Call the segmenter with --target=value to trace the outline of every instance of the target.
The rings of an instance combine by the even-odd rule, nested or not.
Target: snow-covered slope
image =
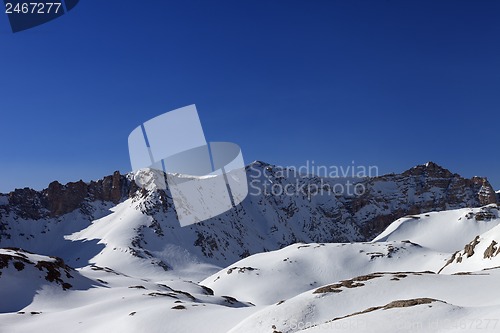
[[[213,289],[216,293],[231,295],[239,299],[244,299],[258,305],[275,303],[290,298],[298,293],[326,284],[330,282],[375,272],[428,271],[437,272],[447,260],[448,254],[439,253],[409,242],[384,242],[382,243],[296,244],[280,250],[267,253],[257,254],[239,261],[209,277],[200,283]]]
[[[493,268],[500,267],[500,225],[497,224],[494,228],[469,238],[469,241],[464,243],[462,247],[455,252],[450,258],[442,270],[443,273],[451,273],[477,271]],[[490,205],[483,210],[484,214],[483,218],[489,221],[496,221],[500,220],[499,215],[499,206]]]
[[[20,308],[13,308],[0,315],[0,332],[32,332],[40,330],[44,331],[49,328],[51,332],[179,332],[226,332],[240,321],[254,312],[254,307],[247,303],[228,297],[213,295],[212,291],[193,282],[181,279],[174,274],[165,273],[161,279],[150,279],[138,278],[118,272],[111,268],[94,265],[79,270],[80,274],[93,283],[92,287],[78,291],[73,288],[63,290],[59,285],[51,287],[47,286],[40,287],[34,283],[40,279],[31,272],[18,272],[24,276],[15,280],[20,287],[10,295],[2,294],[0,304],[12,304],[18,296],[23,295],[22,288],[36,289],[36,293],[30,294],[29,302]],[[2,292],[5,285],[2,277],[0,277]],[[141,267],[136,267],[140,276]],[[129,262],[133,266],[135,262]]]
[[[430,250],[449,254],[447,262],[438,272],[450,273],[478,271],[489,268],[500,267],[499,245],[500,241],[500,220],[499,205],[493,204],[479,208],[472,208],[422,214],[399,219],[393,223],[383,232],[373,240],[374,243],[381,242],[408,240],[419,244]]]
[[[467,243],[476,236],[496,227],[500,222],[497,204],[484,207],[459,209],[441,212],[431,212],[424,214],[414,215],[401,218],[392,223],[389,227],[373,240],[375,242],[394,241],[409,240],[427,248],[443,252],[454,252],[462,248]]]
[[[42,289],[50,289],[52,293],[63,293],[68,290],[81,290],[90,288],[94,282],[81,276],[80,273],[65,264],[61,258],[50,257],[34,254],[20,249],[10,248],[5,249],[0,249],[0,313],[17,311],[30,304],[37,292]]]
[[[246,319],[229,331],[230,333],[269,332],[336,332],[340,330],[350,332],[421,332],[476,331],[497,332],[500,319],[500,290],[496,287],[500,278],[499,269],[484,273],[465,276],[455,275],[440,275],[429,273],[379,273],[355,277],[316,288],[281,302],[268,306]],[[281,282],[287,284],[285,276]]]

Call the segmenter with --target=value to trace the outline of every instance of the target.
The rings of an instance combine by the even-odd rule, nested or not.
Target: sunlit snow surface
[[[371,242],[332,244],[295,244],[279,250],[256,254],[225,266],[204,257],[193,247],[194,237],[175,229],[167,242],[155,236],[153,229],[144,227],[152,223],[151,217],[143,214],[128,200],[116,206],[96,206],[92,222],[76,211],[48,224],[32,224],[28,233],[25,228],[15,244],[25,244],[38,254],[11,249],[0,250],[0,254],[6,264],[0,264],[0,332],[216,332],[407,332],[497,332],[500,328],[500,268],[500,254],[484,259],[484,253],[493,241],[500,243],[500,222],[497,206],[429,213],[406,217],[396,221]],[[70,277],[62,269],[61,280],[73,286],[65,291],[60,282],[47,280],[47,271],[39,262],[53,262],[57,259],[41,254],[52,254],[50,250],[63,246],[67,251]],[[471,256],[464,255],[461,262],[449,262],[454,255],[477,237],[478,241]],[[20,256],[29,261],[20,271],[14,265]],[[23,221],[9,221],[13,227]],[[4,241],[3,247],[12,245]]]

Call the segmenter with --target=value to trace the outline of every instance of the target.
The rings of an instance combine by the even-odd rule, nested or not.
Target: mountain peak
[[[249,164],[247,165],[250,166],[259,166],[263,167],[271,165],[270,164],[260,160],[255,160]]]
[[[440,166],[436,163],[432,161],[428,161],[425,165],[425,167],[440,167],[441,169],[441,166]]]
[[[443,167],[432,161],[426,163],[421,165],[418,165],[404,172],[403,175],[408,176],[417,176],[424,175],[435,178],[449,178],[455,175],[447,169]]]

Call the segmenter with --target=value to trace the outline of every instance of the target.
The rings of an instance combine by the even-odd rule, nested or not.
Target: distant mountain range
[[[432,162],[414,167],[400,174],[393,174],[370,178],[349,179],[364,189],[363,195],[333,192],[337,184],[344,184],[344,179],[299,175],[275,166],[257,161],[246,167],[251,192],[242,204],[221,215],[198,224],[181,228],[168,190],[138,188],[133,180],[134,174],[122,175],[117,172],[100,180],[87,183],[80,181],[64,185],[53,181],[47,189],[40,191],[24,188],[0,196],[0,245],[18,247],[45,254],[60,256],[72,263],[80,256],[67,249],[69,243],[63,236],[83,229],[94,223],[120,219],[139,214],[143,223],[137,226],[132,238],[115,245],[139,257],[148,258],[165,268],[174,265],[166,260],[157,260],[151,255],[152,251],[163,251],[150,244],[168,244],[209,262],[217,264],[227,264],[252,254],[281,248],[294,243],[369,241],[379,234],[393,221],[407,215],[469,207],[478,207],[499,201],[494,190],[485,178],[477,177],[466,179]],[[276,194],[268,190],[269,183],[306,189],[316,189],[321,186],[322,193],[309,193],[302,191]],[[81,238],[91,238],[82,234]]]

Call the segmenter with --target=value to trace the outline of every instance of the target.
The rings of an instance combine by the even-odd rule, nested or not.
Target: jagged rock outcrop
[[[474,255],[474,250],[477,245],[480,241],[479,240],[479,236],[476,236],[474,240],[468,244],[465,245],[464,250],[464,255],[468,256],[466,257],[468,258]]]
[[[134,194],[138,188],[135,183],[125,176],[116,171],[113,175],[107,176],[100,180],[86,183],[81,180],[77,182],[71,182],[63,185],[56,181],[49,184],[48,188],[41,191],[36,191],[28,188],[18,189],[8,194],[8,204],[1,207],[5,210],[14,210],[19,217],[37,220],[42,218],[57,217],[68,213],[78,209],[86,210],[86,203],[97,201],[107,201],[116,204]]]
[[[499,203],[498,197],[490,183],[488,182],[486,178],[473,177],[482,180],[482,185],[478,193],[481,205],[487,205],[493,203]]]
[[[496,197],[489,195],[495,193],[486,178],[476,177],[469,179],[464,178],[432,162],[423,165],[419,165],[398,175],[387,175],[371,179],[366,182],[367,192],[361,197],[354,200],[359,202],[354,211],[354,215],[359,215],[357,219],[366,221],[361,227],[363,235],[369,238],[375,236],[382,231],[393,221],[405,215],[419,214],[430,211],[439,211],[467,207],[478,207],[497,202]],[[379,214],[370,214],[364,218],[357,213],[370,206]],[[385,194],[380,192],[381,184],[389,185],[392,193]],[[363,204],[359,205],[360,200]]]
[[[15,271],[21,272],[28,266],[35,268],[41,272],[45,280],[49,282],[53,282],[61,285],[62,289],[66,290],[73,287],[68,281],[73,278],[72,273],[74,274],[75,270],[65,264],[63,259],[55,257],[47,257],[34,255],[33,253],[17,248],[6,248],[4,249],[0,249],[0,283],[2,280],[3,270],[6,270],[10,267],[15,268]],[[45,260],[33,260],[32,257],[39,258],[45,258]]]
[[[496,246],[498,243],[494,240],[493,239],[491,243],[484,252],[483,258],[486,259],[486,258],[490,258],[496,256],[499,252]]]

